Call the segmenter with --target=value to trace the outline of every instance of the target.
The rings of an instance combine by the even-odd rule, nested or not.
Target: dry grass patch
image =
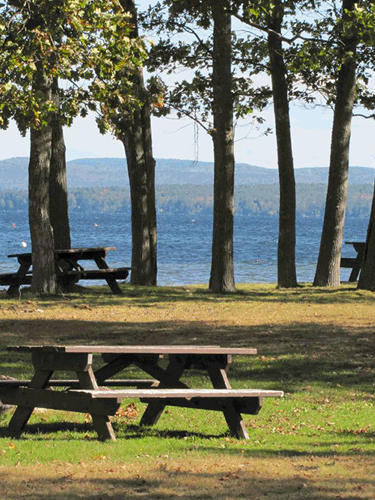
[[[138,460],[134,463],[121,465],[109,462],[104,458],[98,459],[96,463],[81,463],[77,465],[56,462],[46,465],[37,465],[28,467],[16,466],[11,469],[0,467],[0,479],[2,486],[2,499],[47,500],[78,499],[95,500],[122,500],[136,498],[147,500],[179,499],[184,500],[200,499],[233,500],[248,498],[274,500],[326,500],[341,499],[354,500],[375,498],[375,482],[372,474],[375,464],[371,459],[361,458],[354,462],[345,458],[318,458],[313,456],[306,458],[295,457],[288,460],[272,457],[265,459],[245,459],[241,457],[219,456],[208,458],[196,456],[182,460],[171,460],[166,457],[157,457],[154,461]]]

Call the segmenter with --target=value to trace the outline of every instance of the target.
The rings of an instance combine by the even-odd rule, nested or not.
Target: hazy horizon
[[[98,160],[115,159],[127,161],[125,156],[92,156],[94,155],[86,156],[70,156],[67,150],[67,162],[77,161],[84,160]],[[174,161],[182,162],[183,161],[189,162],[193,165],[197,163],[202,163],[213,164],[213,160],[193,160],[186,158],[179,158],[155,157],[155,160],[169,161],[173,162]],[[236,160],[235,164],[242,165],[248,165],[252,167],[261,168],[272,170],[277,169],[277,165],[273,167],[262,165],[257,165],[250,163]],[[26,155],[15,155],[5,158],[0,158],[0,162],[4,162],[8,160],[17,159],[27,159],[30,157]],[[329,168],[329,165],[315,165],[307,167],[295,167],[295,170],[302,169],[316,168],[319,169]],[[375,170],[375,165],[371,166],[350,164],[349,168],[367,168]]]

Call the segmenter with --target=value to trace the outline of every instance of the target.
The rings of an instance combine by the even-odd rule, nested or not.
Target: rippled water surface
[[[212,234],[212,217],[202,214],[169,214],[159,213],[158,218],[158,284],[163,285],[173,285],[197,283],[207,283],[209,278]],[[278,218],[271,216],[255,216],[235,215],[235,277],[237,283],[252,282],[275,282],[277,278],[277,240]],[[83,213],[79,211],[72,211],[71,219],[72,247],[114,246],[117,250],[109,252],[107,260],[110,266],[130,266],[131,254],[131,231],[129,214],[121,212],[101,213]],[[10,254],[30,250],[30,241],[27,212],[0,211],[0,272],[11,272],[17,269],[17,260],[6,258]],[[319,246],[322,220],[315,218],[299,218],[297,225],[297,265],[298,281],[313,281]],[[347,218],[344,239],[361,241],[365,239],[368,221],[364,218]],[[344,244],[343,255],[350,256],[355,254],[350,246]],[[342,280],[348,279],[350,270],[342,270]],[[21,247],[22,242],[27,242],[27,249]]]

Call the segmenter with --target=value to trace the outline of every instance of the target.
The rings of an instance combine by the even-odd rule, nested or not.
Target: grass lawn
[[[9,344],[99,344],[219,344],[223,346],[254,347],[260,352],[258,357],[235,357],[229,371],[233,387],[275,389],[285,390],[284,400],[267,399],[258,416],[244,416],[252,439],[243,441],[229,437],[223,416],[218,413],[168,407],[156,427],[144,429],[138,425],[144,406],[138,401],[125,401],[119,414],[113,420],[118,442],[99,443],[88,416],[36,409],[22,438],[15,440],[6,435],[10,414],[0,415],[0,499],[96,499],[117,500],[140,498],[148,500],[195,499],[239,499],[243,498],[275,500],[293,499],[375,499],[375,296],[346,285],[339,289],[315,289],[308,285],[291,290],[278,290],[272,285],[239,285],[237,294],[220,296],[207,293],[204,287],[143,288],[125,287],[121,297],[111,295],[106,288],[94,288],[82,294],[74,294],[57,299],[37,300],[25,294],[21,300],[9,299],[0,291],[0,375],[24,378],[31,376],[29,357],[3,351]],[[209,381],[197,371],[193,374],[195,387],[210,387]],[[125,374],[139,378],[140,374],[131,368]]]

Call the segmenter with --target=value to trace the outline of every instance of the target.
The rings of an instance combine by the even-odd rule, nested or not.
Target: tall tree
[[[339,23],[340,56],[339,61],[340,67],[337,78],[336,93],[331,141],[331,149],[328,186],[324,219],[317,267],[313,286],[331,286],[336,287],[340,285],[340,265],[348,184],[349,155],[352,115],[355,102],[356,78],[358,34],[353,15],[359,3],[355,0],[342,0],[342,18]]]
[[[293,287],[297,286],[295,255],[296,235],[296,192],[289,109],[289,101],[287,75],[282,44],[281,31],[284,14],[284,7],[282,2],[277,2],[267,17],[268,39],[270,73],[271,73],[276,130],[280,194],[278,253],[278,285],[282,287]]]
[[[234,198],[234,138],[233,115],[232,78],[232,33],[230,7],[230,2],[212,2],[213,34],[213,56],[212,79],[213,103],[213,126],[212,135],[213,139],[215,168],[214,173],[214,199],[212,255],[209,289],[214,292],[231,292],[235,290],[233,252]]]
[[[184,79],[179,75],[174,84],[168,88],[159,82],[155,87],[161,90],[162,97],[153,112],[161,114],[175,113],[178,118],[189,117],[212,137],[213,142],[214,158],[214,195],[212,255],[209,288],[215,292],[231,292],[235,289],[233,256],[234,176],[234,120],[249,115],[253,109],[260,109],[264,107],[269,96],[269,88],[254,88],[248,74],[257,64],[257,57],[245,69],[240,57],[245,43],[232,33],[230,6],[232,2],[196,1],[179,1],[165,0],[152,8],[145,21],[148,30],[159,35],[159,40],[151,49],[147,63],[149,71],[158,73],[164,71],[170,74],[182,67],[190,71],[188,78]],[[262,124],[262,119],[254,116],[254,122]],[[184,34],[182,41],[178,35]],[[237,67],[241,70],[236,74]]]
[[[87,106],[92,108],[91,95],[105,85],[99,74],[105,69],[106,78],[121,66],[133,67],[138,59],[137,41],[128,42],[129,25],[118,0],[88,0],[82,3],[75,0],[65,0],[58,2],[51,0],[13,0],[0,6],[0,109],[0,126],[6,129],[12,117],[23,135],[30,128],[31,148],[29,169],[30,225],[32,243],[33,263],[32,287],[37,294],[52,294],[56,292],[56,282],[53,233],[51,221],[51,202],[49,193],[55,173],[51,177],[51,157],[55,165],[56,151],[61,148],[61,131],[53,126],[59,116],[59,125],[69,125],[77,114],[85,115]],[[58,104],[57,93],[53,91],[53,83],[59,78],[70,83],[61,94],[63,100]],[[65,180],[57,175],[60,192]],[[89,88],[84,88],[81,84],[83,80],[89,82]],[[55,147],[51,144],[55,135]]]
[[[66,162],[66,148],[64,138],[62,121],[61,119],[59,87],[57,77],[54,77],[52,87],[52,99],[56,108],[56,112],[52,119],[52,140],[50,170],[49,189],[50,205],[49,209],[51,224],[53,229],[55,249],[67,249],[71,247],[68,201]]]
[[[100,68],[100,76],[106,80],[104,87],[96,87],[94,97],[99,104],[99,116],[97,120],[99,129],[103,133],[110,131],[123,143],[127,160],[131,197],[132,221],[132,264],[131,283],[138,285],[157,285],[157,228],[155,198],[155,161],[153,157],[150,110],[151,105],[149,93],[145,87],[142,64],[138,60],[134,60],[130,68],[128,64],[118,64],[114,74],[106,73],[105,68]],[[131,24],[129,36],[131,40],[135,42],[139,39],[138,28],[137,11],[134,0],[119,0],[123,10],[123,15]],[[140,48],[140,57],[146,58],[146,43]]]
[[[295,181],[289,105],[291,91],[289,82],[291,78],[286,67],[282,30],[284,24],[285,10],[289,9],[289,14],[294,15],[298,2],[282,1],[276,2],[267,0],[258,2],[244,1],[239,2],[243,8],[243,15],[239,15],[238,11],[234,11],[234,15],[243,22],[267,34],[267,45],[269,58],[268,65],[272,83],[273,106],[274,110],[277,147],[280,197],[279,210],[278,263],[278,286],[287,288],[297,286],[295,254],[296,238],[296,185]]]
[[[50,195],[49,191],[50,181],[50,165],[52,150],[52,126],[48,119],[44,124],[36,128],[31,128],[30,135],[31,145],[29,167],[29,220],[31,237],[33,266],[32,289],[40,295],[55,294],[57,290],[55,264],[53,231],[50,218]],[[39,93],[42,105],[52,101],[52,78],[48,74],[41,60],[38,64],[34,77],[33,93]]]
[[[126,154],[131,194],[132,218],[132,264],[131,283],[137,285],[157,285],[157,230],[155,188],[155,161],[153,156],[150,108],[150,102],[145,88],[142,67],[139,67],[132,77],[134,95],[141,104],[138,108],[127,112],[127,117],[121,124],[121,128],[117,131],[117,135],[124,144]],[[130,36],[134,38],[139,38],[138,29],[137,13],[134,0],[120,0],[125,12],[130,14],[133,27]]]

